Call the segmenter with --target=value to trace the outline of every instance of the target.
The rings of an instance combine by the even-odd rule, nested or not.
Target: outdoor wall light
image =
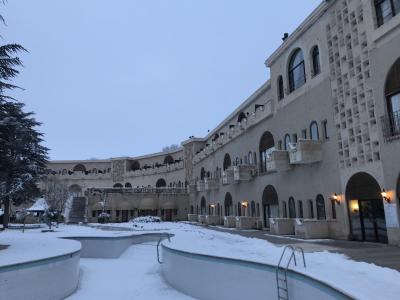
[[[210,206],[211,208],[215,208],[215,204],[211,204]]]
[[[334,193],[333,197],[332,198],[336,203],[336,204],[340,205],[341,203],[341,202],[338,195],[336,194],[338,193]]]
[[[381,195],[383,199],[384,200],[388,203],[392,202],[391,201],[390,197],[389,197],[387,192],[386,192],[384,188],[381,193]]]
[[[334,193],[332,197],[330,197],[330,200],[336,201],[334,202],[339,205],[341,204],[340,197],[336,194],[338,193]]]
[[[241,205],[246,208],[247,208],[248,204],[248,202],[242,202]]]

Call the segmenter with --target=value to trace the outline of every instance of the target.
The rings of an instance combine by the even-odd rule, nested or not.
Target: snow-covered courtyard
[[[93,227],[100,225],[94,224],[88,226],[68,225],[61,225],[52,232],[42,233],[40,229],[31,229],[24,232],[20,230],[10,230],[0,233],[0,245],[11,245],[0,251],[0,263],[4,265],[8,262],[25,261],[32,259],[40,259],[60,249],[49,249],[45,242],[61,237],[92,236],[112,237],[155,232],[166,232],[174,235],[170,242],[166,239],[164,243],[170,248],[189,252],[264,263],[276,266],[282,251],[282,246],[275,245],[264,240],[243,237],[238,235],[217,231],[186,223],[125,223],[101,225],[111,230],[103,230]],[[155,241],[131,246],[118,258],[110,259],[80,258],[80,281],[77,291],[69,299],[152,299],[192,299],[173,289],[163,279],[160,266],[157,261]],[[306,252],[307,268],[293,266],[297,271],[308,275],[343,291],[359,299],[397,299],[400,292],[400,273],[392,269],[379,267],[372,264],[352,261],[342,254],[331,253],[327,251]],[[13,244],[18,241],[19,246],[23,248],[24,241],[31,241],[36,239],[38,247],[42,246],[42,251],[31,251],[27,248],[21,252],[15,251]]]

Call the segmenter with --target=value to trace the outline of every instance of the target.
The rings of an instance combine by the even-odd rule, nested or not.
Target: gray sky
[[[3,42],[19,42],[30,51],[22,57],[25,67],[16,82],[26,90],[12,94],[27,104],[27,109],[35,111],[37,119],[43,123],[40,130],[45,133],[46,144],[50,149],[50,159],[72,159],[105,158],[120,156],[136,156],[160,151],[164,146],[183,141],[192,135],[203,136],[220,122],[264,82],[269,76],[263,61],[280,45],[283,32],[292,32],[322,0],[282,0],[278,1],[262,0],[239,1],[233,0],[143,0],[139,1],[129,0],[10,0],[2,10],[8,26],[2,28]]]

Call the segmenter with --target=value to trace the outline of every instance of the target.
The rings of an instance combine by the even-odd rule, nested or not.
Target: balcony
[[[234,176],[234,181],[248,181],[252,179],[252,178],[255,174],[255,167],[252,165],[237,165],[239,166],[234,166],[233,170]]]
[[[205,181],[203,180],[199,180],[198,182],[197,180],[196,188],[197,192],[204,192],[205,190]]]
[[[266,163],[266,172],[268,173],[270,172],[285,171],[290,169],[289,158],[288,151],[280,150],[275,150],[271,153],[270,157],[267,158]]]
[[[219,187],[219,183],[218,179],[214,178],[206,178],[204,182],[205,184],[205,189],[206,191],[217,190]]]
[[[223,172],[222,177],[222,181],[223,185],[229,185],[234,183],[234,170],[231,168],[229,168]]]
[[[400,139],[400,111],[395,111],[397,112],[391,113],[386,116],[381,117],[382,127],[383,131],[383,135],[386,142],[388,142],[396,139]]]
[[[289,158],[290,164],[309,164],[319,162],[322,160],[322,146],[321,142],[314,140],[309,140],[301,139],[295,144],[290,144],[289,154]]]

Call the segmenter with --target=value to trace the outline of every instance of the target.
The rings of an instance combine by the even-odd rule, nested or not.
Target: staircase
[[[68,223],[74,223],[85,222],[86,201],[86,197],[74,197],[72,200],[71,208],[70,209],[68,219]]]
[[[276,272],[277,290],[278,300],[289,300],[289,294],[287,278],[287,272],[289,268],[291,262],[294,261],[295,266],[297,266],[296,256],[296,252],[299,252],[303,261],[304,268],[306,268],[305,258],[303,249],[300,247],[295,247],[288,245],[284,249],[281,255],[280,259],[276,268]],[[289,253],[289,258],[285,258],[285,253]],[[284,258],[287,259],[286,264],[284,262]]]

